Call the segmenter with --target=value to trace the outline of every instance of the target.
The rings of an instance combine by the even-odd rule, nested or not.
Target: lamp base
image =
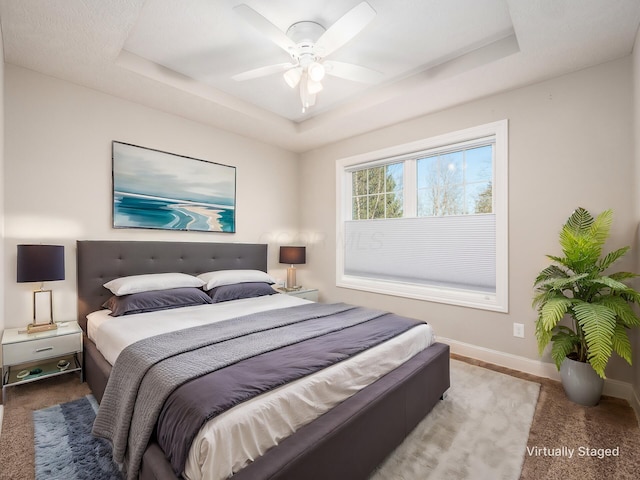
[[[295,268],[292,264],[287,270],[287,276],[286,287],[292,289],[297,286],[296,285],[296,270]]]
[[[27,326],[27,332],[28,334],[41,332],[45,331],[56,330],[59,326],[55,323],[32,323]]]

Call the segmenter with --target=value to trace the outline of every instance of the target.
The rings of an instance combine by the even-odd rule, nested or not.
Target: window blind
[[[495,214],[366,220],[345,221],[344,271],[346,275],[477,291],[489,293],[496,293],[496,223]]]

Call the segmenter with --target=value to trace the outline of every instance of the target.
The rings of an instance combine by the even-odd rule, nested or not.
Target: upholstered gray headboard
[[[267,244],[172,242],[134,241],[77,241],[77,280],[78,302],[78,321],[82,328],[86,330],[86,315],[98,309],[112,294],[102,285],[112,279],[124,276],[142,274],[176,272],[191,274],[197,274],[209,271],[237,269],[248,269],[267,270]]]

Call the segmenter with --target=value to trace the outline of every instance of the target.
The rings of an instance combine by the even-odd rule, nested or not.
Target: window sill
[[[508,307],[505,301],[500,301],[499,296],[495,294],[461,289],[446,288],[397,282],[384,281],[352,276],[342,276],[337,279],[336,283],[337,287],[359,290],[368,292],[402,297],[420,300],[478,309],[507,313]]]

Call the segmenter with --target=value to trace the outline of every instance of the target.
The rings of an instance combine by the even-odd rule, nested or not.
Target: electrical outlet
[[[513,336],[515,337],[524,338],[524,324],[518,323],[513,323]]]

